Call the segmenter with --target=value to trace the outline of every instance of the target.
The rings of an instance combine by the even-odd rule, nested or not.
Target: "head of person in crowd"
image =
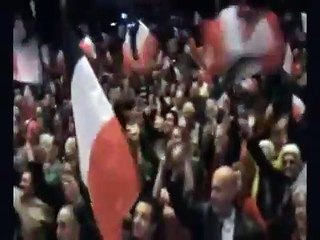
[[[190,149],[188,144],[184,142],[178,142],[174,140],[168,142],[167,146],[166,159],[168,165],[176,174],[180,174],[184,173],[185,167],[185,163],[188,159],[186,158],[191,157],[191,149]]]
[[[211,99],[207,99],[206,102],[206,104],[205,113],[208,120],[212,120],[216,118],[218,113],[218,108],[215,100]]]
[[[182,109],[183,105],[185,102],[185,98],[183,90],[179,89],[176,92],[174,100],[174,104],[175,106],[178,110]]]
[[[182,109],[183,115],[183,116],[186,120],[187,123],[193,123],[195,115],[195,109],[193,103],[189,101],[190,102],[186,102],[183,106],[183,111]]]
[[[46,154],[46,158],[44,161],[48,163],[51,163],[55,161],[57,157],[58,151],[58,149],[55,143],[55,138],[51,134],[45,133],[40,135],[39,142],[40,147],[42,147]]]
[[[307,194],[306,189],[304,186],[301,186],[297,187],[293,193],[293,194],[292,198],[295,209],[295,215],[297,227],[297,234],[301,240],[305,240],[307,235],[307,208],[306,204],[307,200]]]
[[[295,181],[303,168],[303,162],[301,157],[301,153],[299,147],[295,144],[287,144],[282,147],[278,157],[281,163],[281,166],[285,175],[293,181]]]
[[[223,155],[227,150],[228,142],[228,136],[224,125],[223,124],[219,124],[216,129],[215,134],[215,141],[214,139],[215,145],[215,153],[219,155]]]
[[[170,136],[171,133],[175,125],[176,127],[178,123],[178,116],[176,112],[174,111],[169,111],[165,116],[164,126],[163,130],[166,135]]]
[[[135,206],[133,216],[132,227],[131,232],[132,230],[132,236],[136,239],[142,239],[140,240],[149,239],[154,239],[156,236],[158,230],[161,226],[162,211],[162,207],[158,203],[156,200],[150,197],[141,197]]]
[[[127,137],[129,141],[129,143],[134,144],[135,144],[139,143],[140,139],[141,128],[140,127],[137,120],[133,117],[127,122],[126,127],[126,129]]]
[[[15,93],[14,102],[14,106],[18,106],[16,107],[20,108],[22,104],[23,96],[22,97],[21,93],[17,93],[16,95]]]
[[[263,140],[262,139],[259,143],[259,145],[267,159],[270,161],[273,161],[275,158],[276,157],[274,144],[269,140],[267,139]]]
[[[163,131],[164,121],[163,117],[157,114],[156,113],[154,121],[154,125],[153,125],[155,129],[159,132],[162,132]]]
[[[56,234],[58,240],[75,240],[79,239],[80,235],[80,226],[74,214],[72,205],[66,205],[61,208],[57,216],[57,221],[56,219],[57,225]]]
[[[38,123],[38,122],[33,119],[30,119],[25,122],[26,134],[26,139],[29,144],[33,145],[37,145],[39,142],[39,138],[41,131],[40,127]]]
[[[227,166],[222,166],[216,170],[213,174],[211,182],[211,199],[213,211],[222,217],[228,217],[231,212],[233,207],[233,203],[240,189],[239,174],[231,168]]]
[[[281,118],[276,124],[272,126],[271,130],[271,134],[270,139],[274,145],[275,149],[276,152],[278,153],[281,149],[284,144],[286,144],[288,136],[287,135],[287,124],[288,122],[286,118]]]
[[[34,182],[33,177],[31,171],[30,171],[27,170],[22,173],[20,184],[20,188],[22,189],[23,195],[23,196],[28,197],[30,197],[34,195],[35,191],[34,186],[33,187]]]
[[[65,157],[67,161],[72,161],[77,159],[77,151],[76,138],[74,137],[70,137],[66,140],[64,148],[65,152]]]
[[[172,131],[170,139],[170,141],[175,142],[187,142],[189,137],[188,134],[188,133],[184,128],[177,126],[175,126]]]
[[[200,90],[197,82],[193,82],[191,85],[189,92],[189,94],[190,98],[194,98],[199,96],[200,92]]]
[[[61,132],[59,131],[62,131],[62,126],[63,126],[62,122],[62,118],[60,113],[58,112],[56,112],[55,116],[54,114],[53,123],[53,127],[54,131],[56,134]]]

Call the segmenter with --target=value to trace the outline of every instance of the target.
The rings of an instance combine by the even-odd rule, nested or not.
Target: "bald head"
[[[222,166],[215,171],[213,175],[211,184],[212,188],[211,193],[211,199],[213,210],[219,214],[224,215],[228,214],[233,205],[233,202],[239,190],[239,174],[231,168],[227,166]]]
[[[212,183],[217,180],[223,184],[223,185],[233,187],[233,186],[237,186],[238,178],[238,176],[236,172],[230,167],[226,166],[222,166],[215,171],[212,178]]]

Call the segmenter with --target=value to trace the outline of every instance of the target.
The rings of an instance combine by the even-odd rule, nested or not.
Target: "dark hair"
[[[245,0],[242,2],[245,2],[245,4],[252,8],[256,9],[260,9],[268,7],[268,3],[267,0]]]
[[[170,110],[166,113],[166,115],[170,113],[173,115],[174,119],[174,125],[177,126],[178,124],[178,115],[176,111]]]

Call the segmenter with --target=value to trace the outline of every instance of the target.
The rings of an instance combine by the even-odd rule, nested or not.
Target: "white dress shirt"
[[[235,209],[232,209],[231,215],[227,218],[223,219],[223,226],[221,232],[222,230],[221,237],[222,235],[222,240],[233,240],[235,225]]]

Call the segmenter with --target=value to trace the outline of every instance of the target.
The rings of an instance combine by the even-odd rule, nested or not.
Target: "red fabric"
[[[266,231],[266,223],[263,218],[256,204],[256,200],[251,197],[246,197],[248,198],[244,199],[243,205],[243,209],[244,213],[251,217],[253,219]]]
[[[219,20],[204,20],[202,24],[203,48],[203,54],[204,62],[206,66],[206,77],[203,78],[206,80],[207,78],[212,79],[213,76],[222,73],[225,68],[225,49],[223,37],[221,24]],[[214,49],[214,60],[213,58],[212,49]]]
[[[122,222],[136,200],[140,189],[136,166],[132,158],[125,138],[121,130],[121,126],[115,117],[105,123],[97,135],[96,139],[92,147],[88,178],[89,188],[94,214],[101,233],[104,239],[113,240],[121,240],[121,232]]]
[[[129,74],[134,71],[140,74],[143,74],[148,72],[152,63],[155,62],[157,55],[159,51],[158,41],[157,40],[150,32],[143,44],[141,52],[138,52],[139,56],[139,60],[135,60],[132,55],[130,46],[126,43],[124,44],[123,51],[123,69],[126,74]]]

